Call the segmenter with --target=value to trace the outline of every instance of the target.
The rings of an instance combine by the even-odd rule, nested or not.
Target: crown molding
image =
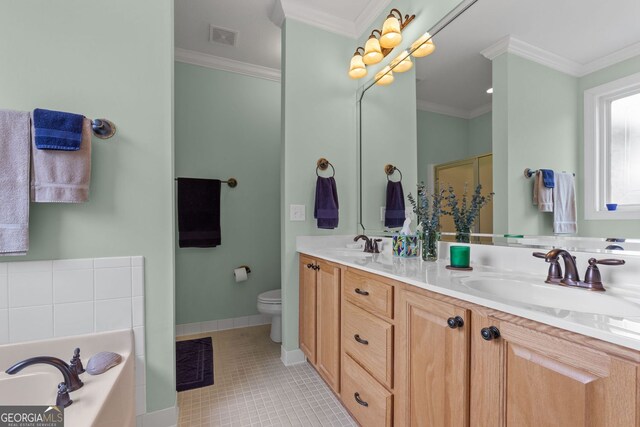
[[[615,64],[640,55],[640,41],[603,57],[599,58],[584,65],[582,68],[580,77],[605,68]]]
[[[314,9],[295,0],[276,0],[269,18],[277,25],[281,27],[285,18],[296,20],[323,30],[355,39],[357,37],[356,28],[354,22]]]
[[[491,111],[493,107],[491,103],[486,104],[471,110],[463,109],[418,99],[417,102],[417,109],[420,110],[460,118],[469,120],[475,118]]]
[[[472,119],[478,117],[492,111],[492,103],[488,103],[486,104],[478,107],[469,111],[468,115],[469,117],[467,118]]]
[[[244,75],[268,80],[277,82],[281,82],[281,74],[280,70],[239,61],[180,48],[175,48],[175,61],[191,64],[208,68],[226,71]]]
[[[373,23],[389,6],[392,0],[370,0],[365,8],[355,20],[355,32],[359,39],[363,34]]]

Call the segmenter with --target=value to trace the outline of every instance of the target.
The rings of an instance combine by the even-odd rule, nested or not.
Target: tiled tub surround
[[[126,329],[133,329],[135,344],[136,415],[146,414],[146,390],[144,316],[144,258],[140,256],[122,257],[14,262],[0,262],[0,344],[14,343]]]
[[[471,273],[446,270],[449,243],[439,242],[440,259],[436,262],[424,262],[420,258],[404,259],[393,257],[385,250],[380,254],[359,257],[347,256],[343,250],[354,238],[350,236],[312,237],[298,237],[297,251],[318,258],[324,259],[403,282],[424,289],[501,311],[640,351],[640,317],[621,317],[557,309],[503,299],[474,291],[461,284],[460,279],[467,277],[495,277],[500,275],[517,280],[543,284],[547,274],[548,264],[532,256],[532,252],[545,250],[539,249],[471,244],[471,264],[474,269]],[[640,304],[640,257],[632,254],[597,254],[577,251],[572,253],[576,258],[580,277],[584,277],[588,259],[592,257],[625,259],[626,265],[613,267],[603,265],[600,269],[607,296],[620,296],[630,303]],[[581,289],[572,289],[577,299],[582,295],[590,297],[594,296],[592,292]]]

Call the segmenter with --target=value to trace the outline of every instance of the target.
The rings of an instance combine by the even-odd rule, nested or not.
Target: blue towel
[[[405,212],[405,204],[403,188],[401,182],[396,182],[388,181],[387,185],[386,196],[385,223],[385,227],[392,228],[402,227],[405,220],[406,213]]]
[[[332,177],[327,178],[318,176],[316,186],[316,192],[314,212],[314,216],[317,220],[317,227],[321,229],[333,229],[338,226],[339,218],[339,209],[338,198],[335,179]]]
[[[554,188],[555,186],[554,172],[553,170],[545,169],[539,169],[542,173],[543,179],[543,183],[546,188]]]
[[[75,151],[79,150],[81,145],[84,116],[76,114],[40,109],[35,109],[33,113],[33,126],[35,130],[34,138],[36,147],[41,150],[52,150]]]

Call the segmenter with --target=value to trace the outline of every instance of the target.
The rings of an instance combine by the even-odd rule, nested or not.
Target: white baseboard
[[[144,414],[137,417],[137,427],[176,427],[178,419],[178,407],[174,406],[157,411]]]
[[[184,324],[176,325],[176,335],[177,337],[217,331],[222,330],[234,329],[267,324],[271,324],[271,316],[267,315],[257,314],[258,315],[245,316],[233,318]]]
[[[299,348],[294,350],[289,351],[284,348],[284,346],[281,346],[281,362],[286,366],[290,366],[305,363],[306,359],[305,355]]]

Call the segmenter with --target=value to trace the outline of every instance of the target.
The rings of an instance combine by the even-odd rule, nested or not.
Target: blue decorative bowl
[[[614,203],[607,203],[606,206],[609,211],[615,211],[617,208],[618,204]]]

